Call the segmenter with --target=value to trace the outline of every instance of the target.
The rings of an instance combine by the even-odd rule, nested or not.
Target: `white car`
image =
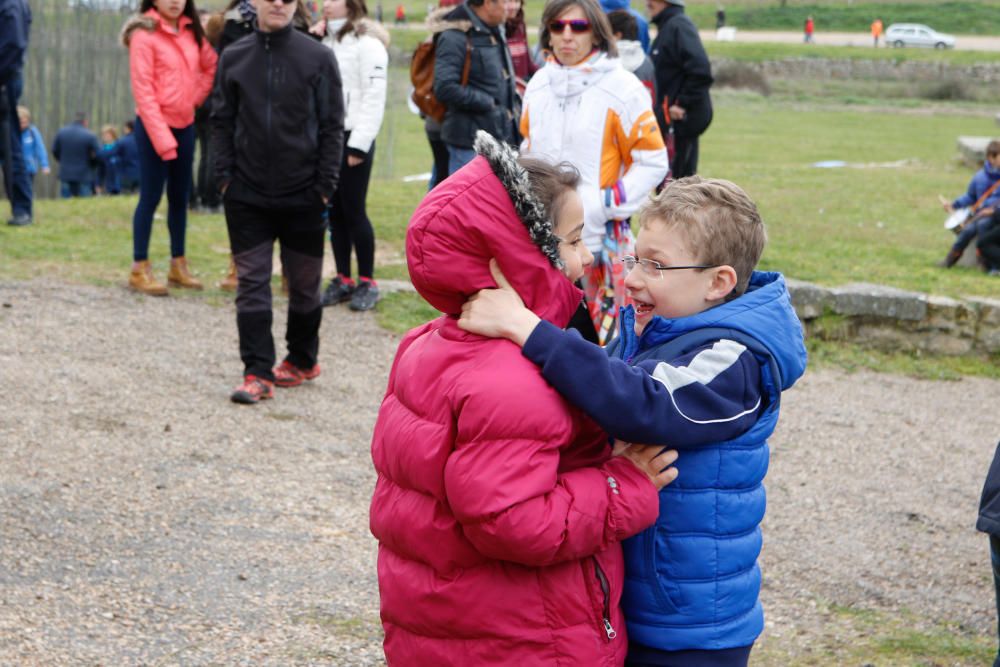
[[[923,47],[941,49],[955,47],[955,37],[951,35],[940,33],[923,24],[907,23],[891,24],[885,32],[885,43],[897,48],[908,47]]]

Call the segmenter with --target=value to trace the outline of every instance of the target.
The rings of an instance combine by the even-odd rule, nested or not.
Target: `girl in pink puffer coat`
[[[378,573],[387,662],[392,666],[421,665],[611,666],[623,664],[628,644],[619,605],[624,567],[619,541],[651,525],[658,513],[658,489],[673,479],[673,452],[657,456],[659,448],[629,448],[624,456],[612,457],[607,438],[588,418],[565,402],[514,344],[463,332],[456,319],[467,296],[496,285],[489,266],[492,257],[529,308],[542,318],[564,327],[583,297],[572,281],[593,258],[582,243],[583,209],[575,190],[577,174],[536,161],[517,160],[515,152],[480,133],[476,159],[426,196],[408,225],[407,264],[415,287],[443,316],[409,332],[399,346],[374,432],[372,454],[378,477],[370,513],[371,530],[379,542]]]

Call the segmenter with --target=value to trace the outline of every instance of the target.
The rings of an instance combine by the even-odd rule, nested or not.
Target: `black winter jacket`
[[[444,143],[472,149],[476,131],[482,129],[497,139],[513,144],[518,141],[517,130],[520,109],[515,90],[512,61],[500,29],[487,26],[464,4],[442,14],[432,15],[428,22],[432,31],[438,33],[435,38],[434,94],[447,109],[441,132]],[[467,43],[471,48],[470,70],[467,85],[461,85],[462,73],[466,57]]]
[[[1000,535],[1000,444],[998,444],[985,482],[981,497],[978,520],[976,526],[978,530],[993,535]]]
[[[658,34],[651,47],[650,54],[656,73],[656,100],[654,111],[665,136],[669,125],[666,121],[664,103],[680,105],[686,112],[686,119],[672,122],[675,134],[687,137],[696,137],[702,134],[711,123],[713,112],[709,90],[714,80],[711,71],[711,64],[700,39],[696,26],[683,12],[683,7],[670,5],[651,19],[658,27]]]
[[[251,204],[272,208],[310,207],[318,204],[318,197],[331,198],[337,186],[343,148],[343,99],[341,78],[332,52],[317,41],[290,27],[272,33],[256,32],[253,37],[237,40],[224,49],[219,62],[211,104],[212,144],[215,154],[217,183],[231,185],[226,195]]]
[[[0,85],[5,84],[21,70],[27,53],[30,28],[32,18],[31,13],[27,0],[0,0]]]

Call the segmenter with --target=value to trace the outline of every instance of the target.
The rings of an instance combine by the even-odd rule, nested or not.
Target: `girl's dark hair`
[[[336,33],[336,38],[339,42],[346,35],[354,31],[356,27],[355,24],[364,18],[368,16],[368,12],[365,0],[346,0],[347,12],[347,20],[344,26]]]
[[[567,162],[554,164],[542,159],[527,157],[519,157],[518,162],[528,175],[529,185],[532,194],[545,208],[554,227],[562,197],[569,191],[575,191],[579,184],[581,177],[579,172],[574,166]]]
[[[188,27],[194,34],[198,46],[201,47],[205,36],[204,30],[201,24],[197,9],[194,0],[186,0],[182,15],[188,17],[191,21]],[[142,0],[139,10],[140,14],[154,8],[154,0]]]
[[[515,33],[520,29],[526,29],[524,11],[524,0],[521,0],[520,6],[514,18],[505,20],[505,29],[507,36]]]
[[[541,30],[539,40],[541,49],[552,52],[549,24],[567,10],[574,6],[581,7],[590,24],[592,33],[597,43],[597,49],[617,58],[618,54],[611,28],[605,13],[594,0],[551,0],[546,5],[543,12]]]

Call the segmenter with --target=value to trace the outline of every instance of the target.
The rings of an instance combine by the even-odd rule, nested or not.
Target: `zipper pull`
[[[609,640],[613,640],[617,637],[617,633],[612,626],[608,618],[603,619],[604,623],[604,628],[607,636]]]

